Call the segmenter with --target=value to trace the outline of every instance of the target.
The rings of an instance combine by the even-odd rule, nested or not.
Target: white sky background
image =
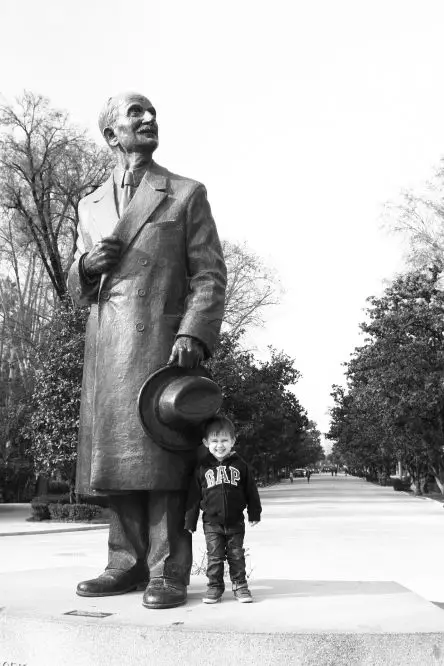
[[[96,117],[106,97],[131,88],[146,94],[158,109],[161,142],[155,159],[171,170],[204,181],[221,237],[237,241],[244,241],[278,271],[286,292],[280,307],[269,310],[266,328],[253,332],[248,338],[262,356],[269,344],[288,353],[303,374],[295,392],[322,431],[327,431],[331,384],[344,382],[341,365],[359,341],[358,330],[367,296],[381,292],[384,281],[401,269],[401,239],[386,236],[379,226],[383,202],[396,198],[402,189],[416,186],[429,176],[444,151],[444,5],[443,1],[375,0],[293,0],[266,2],[259,0],[171,0],[96,1],[27,0],[17,3],[1,1],[0,92],[9,100],[25,88],[48,96],[54,105],[68,110],[77,123],[89,127],[97,141]]]

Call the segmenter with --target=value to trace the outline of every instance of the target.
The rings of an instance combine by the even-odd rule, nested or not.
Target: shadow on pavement
[[[249,580],[249,586],[256,602],[260,602],[271,598],[288,597],[299,598],[330,597],[388,595],[411,594],[410,590],[393,581],[333,581],[311,580],[271,579]],[[192,583],[189,589],[189,600],[193,601],[201,596],[204,589],[197,589]],[[231,592],[231,583],[226,581],[226,594]]]

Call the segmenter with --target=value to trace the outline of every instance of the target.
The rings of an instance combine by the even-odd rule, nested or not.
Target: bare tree
[[[402,235],[408,244],[407,261],[414,268],[421,268],[428,265],[442,265],[444,254],[444,158],[430,180],[422,187],[412,191],[406,191],[401,194],[400,201],[387,203],[383,216],[384,226],[391,232]]]
[[[282,290],[276,274],[264,264],[263,260],[251,251],[247,246],[229,242],[223,240],[223,248],[228,274],[224,320],[225,328],[235,333],[240,329],[255,326],[261,326],[264,322],[264,310],[269,306],[278,304]]]
[[[0,206],[13,226],[16,242],[37,252],[58,297],[62,299],[66,293],[66,281],[67,269],[72,260],[76,236],[77,218],[77,207],[81,198],[101,184],[110,171],[112,158],[106,150],[98,148],[86,135],[71,124],[67,113],[51,108],[48,99],[26,91],[14,103],[0,107]]]
[[[42,324],[48,321],[51,317],[55,299],[54,291],[37,252],[32,246],[24,248],[16,240],[11,218],[3,219],[0,225],[0,318],[3,322],[2,335],[2,349],[5,348],[5,340],[7,335],[10,348],[14,351],[13,355],[19,365],[23,382],[26,383],[26,371],[29,366],[29,359],[33,349],[40,336]]]

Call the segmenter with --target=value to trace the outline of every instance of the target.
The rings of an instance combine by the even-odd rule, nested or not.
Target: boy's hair
[[[203,435],[206,440],[210,434],[218,434],[224,431],[228,432],[233,439],[235,436],[235,430],[234,426],[232,422],[228,417],[220,415],[221,416],[216,416],[207,421],[204,427]]]

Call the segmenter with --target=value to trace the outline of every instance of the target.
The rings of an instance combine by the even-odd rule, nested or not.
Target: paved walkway
[[[444,508],[439,502],[410,496],[392,489],[371,484],[356,477],[312,475],[310,485],[303,479],[296,479],[292,485],[287,481],[260,491],[264,507],[262,522],[254,528],[246,527],[247,562],[253,577],[301,580],[379,580],[396,581],[429,600],[444,603],[444,576],[442,572],[442,551],[444,543]],[[0,571],[13,573],[17,569],[71,568],[73,562],[83,565],[91,574],[105,566],[107,526],[25,521],[30,514],[29,505],[1,504],[0,509],[0,535],[16,535],[2,539],[0,550]],[[194,559],[198,563],[205,551],[203,534],[200,526],[194,538]]]
[[[252,529],[247,526],[246,544],[250,586],[257,602],[249,607],[236,603],[227,589],[222,603],[210,608],[200,602],[206,584],[204,575],[193,575],[189,591],[189,602],[181,608],[162,611],[148,611],[141,606],[140,592],[117,597],[82,599],[75,595],[75,585],[79,580],[97,575],[106,564],[107,530],[36,534],[36,524],[17,520],[5,508],[0,507],[0,533],[16,530],[18,523],[33,534],[3,536],[0,541],[0,606],[5,607],[0,619],[11,632],[15,619],[22,628],[25,617],[28,626],[47,619],[53,623],[48,635],[55,636],[55,626],[62,631],[61,616],[70,611],[109,613],[91,639],[92,650],[107,626],[110,632],[125,625],[125,632],[141,626],[155,631],[176,626],[195,632],[212,632],[272,635],[276,638],[282,635],[367,634],[367,641],[373,634],[419,634],[443,637],[441,646],[432,645],[439,658],[444,654],[444,610],[428,601],[444,603],[444,577],[442,573],[444,510],[440,503],[395,492],[353,477],[314,475],[309,485],[304,478],[260,490],[264,510],[262,523]],[[396,653],[402,661],[364,661],[363,657],[320,661],[295,661],[290,663],[343,664],[410,663],[403,652],[409,642],[404,639]],[[199,563],[204,553],[204,533],[199,529],[193,543],[195,563]],[[0,659],[20,662],[21,655],[3,655],[0,648]],[[113,639],[117,656],[119,635],[106,633],[107,641]],[[422,654],[420,664],[444,664],[444,660],[426,661]],[[76,664],[99,664],[86,655],[85,661],[77,659]],[[88,620],[87,630],[94,633],[97,620]],[[45,636],[45,624],[36,627],[37,635]],[[59,656],[59,664],[72,664]],[[38,666],[39,661],[29,661],[28,666]],[[169,633],[163,638],[167,646]]]

